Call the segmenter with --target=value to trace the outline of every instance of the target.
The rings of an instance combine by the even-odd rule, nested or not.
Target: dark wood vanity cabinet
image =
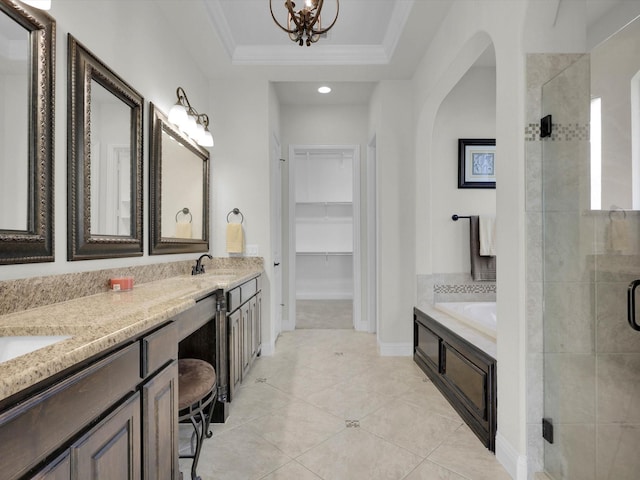
[[[261,350],[261,307],[262,303],[261,282],[261,275],[232,289],[227,292],[227,319],[228,341],[229,375],[229,401],[233,399],[234,392],[243,380]]]
[[[488,449],[495,452],[496,417],[497,413],[496,360],[466,340],[416,308],[414,312],[414,360],[427,375]]]
[[[170,322],[133,340],[100,357],[79,366],[65,376],[45,385],[0,413],[0,477],[4,479],[33,478],[51,480],[72,479],[76,480],[179,479],[178,457],[177,380],[178,329],[174,322]]]

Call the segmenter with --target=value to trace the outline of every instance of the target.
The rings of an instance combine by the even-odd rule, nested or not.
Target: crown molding
[[[231,59],[237,47],[236,43],[222,7],[219,0],[204,2],[206,8],[209,14],[210,20],[212,21],[214,28],[218,35],[229,58]]]
[[[292,43],[291,45],[277,46],[237,46],[232,57],[232,64],[237,65],[387,65],[390,59],[382,46],[372,45],[353,46],[349,45],[314,45],[310,47],[300,47]]]
[[[390,22],[382,44],[388,58],[391,59],[395,51],[406,23],[409,18],[412,9],[415,2],[414,0],[408,0],[406,1],[399,1],[395,3]]]

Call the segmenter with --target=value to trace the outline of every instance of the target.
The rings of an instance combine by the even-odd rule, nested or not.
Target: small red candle
[[[111,290],[116,291],[121,291],[132,290],[134,281],[132,277],[118,277],[116,278],[111,278],[110,281]]]

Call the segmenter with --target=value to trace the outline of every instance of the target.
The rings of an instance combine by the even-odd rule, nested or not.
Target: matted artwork
[[[458,154],[459,158],[458,173],[458,188],[495,188],[495,139],[458,139]]]

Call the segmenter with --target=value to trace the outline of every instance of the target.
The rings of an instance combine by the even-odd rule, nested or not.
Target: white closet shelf
[[[353,255],[353,252],[346,252],[330,251],[326,252],[318,251],[298,251],[297,250],[296,255],[315,256],[349,256]]]

